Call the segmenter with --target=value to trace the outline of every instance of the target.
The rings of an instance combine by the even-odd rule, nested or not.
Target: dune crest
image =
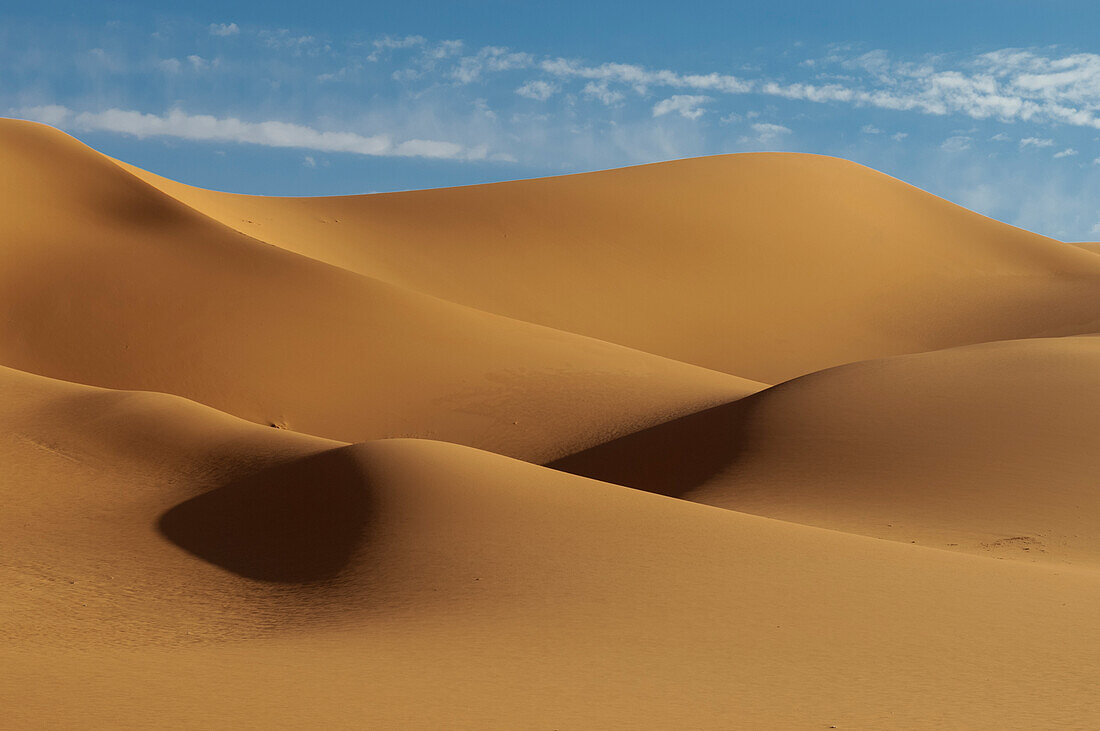
[[[331,198],[285,198],[233,195],[192,188],[125,166],[148,183],[235,229],[285,249],[405,287],[484,310],[585,335],[768,383],[852,361],[1004,339],[1088,333],[1100,329],[1096,313],[1100,263],[1073,247],[978,215],[878,172],[844,160],[815,155],[758,153],[690,159],[586,174],[458,188]]]
[[[1100,473],[1100,412],[1085,394],[1100,393],[1100,335],[993,343],[850,364],[790,381],[733,404],[708,409],[550,463],[552,467],[616,483],[760,515],[881,538],[1027,561],[1063,561],[1100,567],[1100,536],[1092,528],[1092,517],[1100,507],[1094,476]]]

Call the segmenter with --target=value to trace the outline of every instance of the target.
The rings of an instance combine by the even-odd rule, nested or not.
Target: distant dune
[[[127,167],[134,174],[226,225],[280,247],[404,287],[507,316],[575,332],[768,383],[851,361],[1012,338],[1077,334],[1099,330],[1097,307],[1100,262],[1062,243],[996,222],[857,164],[824,156],[764,153],[707,157],[581,175],[459,188],[363,196],[299,199],[228,195],[191,188]]]
[[[1100,260],[1087,244],[1068,245],[990,220],[869,169],[835,158],[785,154],[727,155],[540,180],[394,194],[305,199],[251,197],[196,189],[107,158],[51,127],[3,119],[0,128],[0,599],[0,719],[6,727],[890,728],[1096,726],[1100,643],[1100,492]]]

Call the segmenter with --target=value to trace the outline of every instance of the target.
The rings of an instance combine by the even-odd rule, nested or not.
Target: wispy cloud
[[[215,23],[210,25],[209,28],[210,33],[215,36],[225,37],[237,35],[241,32],[238,26],[234,21],[230,23]]]
[[[424,37],[417,35],[411,35],[401,38],[395,38],[388,36],[374,40],[372,43],[373,51],[367,56],[367,60],[371,62],[377,62],[383,57],[386,52],[399,49],[405,49],[425,46],[427,42]]]
[[[517,94],[524,97],[540,101],[544,101],[551,97],[557,90],[557,86],[549,82],[542,80],[533,80],[525,83],[516,89]]]
[[[1027,137],[1019,140],[1019,146],[1022,148],[1029,147],[1044,148],[1053,146],[1055,144],[1054,139],[1033,137]]]
[[[969,136],[957,135],[948,138],[942,142],[940,146],[944,151],[951,152],[962,152],[970,149],[972,140]]]
[[[551,57],[538,59],[528,54],[490,46],[472,55],[458,56],[452,75],[466,83],[479,78],[484,71],[534,69],[564,80],[577,79],[586,81],[585,94],[598,98],[623,92],[609,85],[620,85],[645,96],[653,87],[713,94],[756,94],[817,103],[836,103],[941,116],[955,114],[977,119],[994,119],[1004,122],[1055,123],[1100,128],[1100,54],[1074,54],[1062,57],[1047,57],[1031,51],[1009,49],[956,59],[954,65],[942,57],[915,61],[895,60],[882,50],[847,58],[835,54],[826,59],[812,59],[814,69],[836,64],[849,73],[828,83],[786,82],[764,77],[750,78],[719,72],[687,73],[620,62],[589,64],[577,60]]]
[[[610,89],[606,80],[588,82],[583,88],[582,92],[584,96],[595,99],[607,106],[613,106],[621,102],[625,98],[625,94],[620,91]]]
[[[529,54],[513,52],[506,48],[496,47],[484,47],[474,54],[459,57],[457,64],[452,71],[452,77],[462,83],[470,83],[479,79],[483,72],[499,72],[527,68],[532,64],[532,58]]]
[[[781,138],[791,134],[792,130],[786,126],[773,123],[759,122],[751,124],[751,128],[754,134],[744,136],[739,139],[739,143],[744,145],[759,146],[765,146],[774,144]]]
[[[1074,156],[1078,154],[1077,150],[1073,148],[1067,148],[1063,150],[1054,154],[1053,157],[1059,159]]]
[[[702,116],[706,111],[701,107],[708,102],[712,101],[711,97],[703,95],[674,95],[655,104],[652,109],[652,117],[658,117],[672,113],[676,113],[685,118],[694,120]]]
[[[483,146],[469,148],[453,142],[423,139],[396,140],[389,134],[363,135],[351,132],[323,131],[308,126],[278,121],[248,122],[240,119],[188,114],[180,110],[173,110],[161,116],[132,110],[110,109],[99,112],[76,112],[59,104],[19,109],[20,115],[56,126],[92,131],[105,131],[140,137],[167,137],[197,141],[242,143],[281,148],[296,148],[321,152],[348,153],[375,156],[417,157],[462,160],[483,160],[489,157],[489,150]]]
[[[620,83],[630,86],[640,93],[644,93],[650,87],[666,87],[723,93],[746,93],[754,89],[752,84],[732,75],[716,73],[700,74],[682,74],[667,70],[652,70],[638,65],[621,63],[609,63],[593,66],[562,58],[541,60],[539,67],[542,71],[558,77]]]

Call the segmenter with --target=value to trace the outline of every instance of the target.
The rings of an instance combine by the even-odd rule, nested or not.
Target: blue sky
[[[1066,240],[1100,240],[1100,5],[1086,2],[636,2],[303,2],[99,2],[0,3],[0,114],[49,121],[108,154],[191,184],[240,192],[305,195],[367,192],[466,184],[582,171],[707,154],[763,150],[814,152],[854,159],[998,219]]]

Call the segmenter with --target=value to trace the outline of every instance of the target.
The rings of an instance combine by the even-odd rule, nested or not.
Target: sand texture
[[[484,186],[330,198],[256,197],[196,189],[112,159],[47,126],[0,119],[0,727],[277,728],[1088,728],[1100,725],[1100,264],[1096,243],[1071,245],[1001,224],[847,160],[800,154],[739,154]]]

